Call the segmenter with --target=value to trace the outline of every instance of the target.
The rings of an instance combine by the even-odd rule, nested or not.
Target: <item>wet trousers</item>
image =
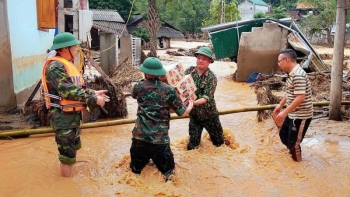
[[[279,134],[281,141],[289,150],[292,155],[293,160],[297,161],[301,161],[301,148],[300,144],[302,141],[311,122],[312,118],[306,119],[291,119],[287,116],[284,121]]]
[[[170,176],[174,171],[175,166],[173,154],[169,144],[153,144],[140,140],[132,138],[132,144],[130,150],[131,160],[130,167],[133,173],[140,174],[143,168],[148,164],[150,159],[152,159],[154,163],[160,172],[166,177]]]
[[[55,141],[56,141],[59,153],[59,159],[62,163],[67,164],[74,164],[76,161],[76,151],[80,149],[82,145],[81,146],[81,141],[80,137],[81,129],[79,128],[70,128],[68,129],[56,129],[55,132]]]
[[[209,134],[210,137],[213,144],[214,145],[218,147],[224,144],[225,140],[223,134],[223,129],[218,115],[212,118],[202,121],[199,120],[194,117],[190,117],[189,130],[189,134],[190,138],[187,147],[188,150],[190,150],[198,148],[200,144],[201,136],[204,127],[206,129]]]

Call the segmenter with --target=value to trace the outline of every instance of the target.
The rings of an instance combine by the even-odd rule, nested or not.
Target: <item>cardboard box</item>
[[[192,75],[185,75],[182,79],[175,87],[175,88],[179,95],[182,100],[183,101],[184,101],[189,97],[194,94],[197,89],[195,85],[192,77],[190,76]]]
[[[173,87],[177,85],[182,79],[185,75],[184,73],[184,69],[181,63],[176,63],[178,64],[169,65],[171,66],[167,66],[164,68],[168,71],[167,72],[165,76],[166,80],[166,83]]]
[[[192,101],[196,100],[197,97],[196,96],[194,92],[193,94],[188,97],[188,98],[183,101],[183,102],[185,106],[188,106],[189,102],[189,100],[193,100]]]
[[[192,101],[196,100],[196,98],[197,98],[195,94],[190,95],[187,99],[186,98],[183,102],[183,104],[187,107],[189,103],[189,100],[193,100]],[[171,113],[175,113],[176,112],[172,109],[171,108],[169,112]]]

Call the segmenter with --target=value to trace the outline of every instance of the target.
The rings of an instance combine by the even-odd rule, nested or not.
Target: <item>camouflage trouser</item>
[[[175,167],[174,158],[169,144],[153,144],[140,140],[132,138],[132,144],[130,150],[131,160],[130,167],[133,173],[140,174],[142,170],[146,165],[151,158],[160,172],[166,177],[170,176],[173,172]]]
[[[55,132],[55,140],[57,144],[59,153],[59,159],[62,163],[67,164],[74,164],[76,161],[76,150],[78,150],[81,148],[81,144],[80,135],[81,129],[79,128],[72,128],[68,129],[56,129]]]
[[[190,138],[187,147],[188,150],[199,148],[201,137],[202,132],[204,127],[207,130],[210,136],[211,140],[214,145],[218,147],[222,145],[223,144],[225,140],[223,135],[223,131],[220,120],[219,121],[219,116],[214,116],[216,117],[202,121],[200,121],[193,117],[190,118],[189,129],[189,134]]]

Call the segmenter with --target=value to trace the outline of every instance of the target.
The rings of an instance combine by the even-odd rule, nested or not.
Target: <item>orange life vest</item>
[[[46,78],[46,71],[47,67],[52,61],[56,61],[60,62],[64,66],[67,73],[71,78],[74,85],[81,87],[85,86],[84,85],[84,81],[82,75],[72,63],[61,57],[55,56],[56,57],[52,57],[48,58],[44,65],[42,72],[42,79],[41,77],[44,92],[43,94],[44,96],[47,109],[49,109],[52,107],[56,107],[61,109],[62,111],[67,112],[82,111],[85,107],[85,103],[83,102],[68,100],[63,98],[59,95],[54,95],[49,93]],[[51,102],[51,99],[55,99],[59,101],[60,102],[56,103]]]

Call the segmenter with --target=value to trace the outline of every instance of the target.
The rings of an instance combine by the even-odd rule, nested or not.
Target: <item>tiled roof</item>
[[[166,26],[161,26],[157,34],[157,37],[161,37],[174,38],[183,38],[184,36],[181,32],[176,29]]]
[[[260,5],[267,6],[269,5],[262,0],[250,0],[251,2],[257,5]]]
[[[296,8],[298,9],[302,9],[315,8],[315,6],[311,4],[303,3],[297,3]]]
[[[125,36],[129,35],[126,26],[124,32],[123,31],[125,24],[124,20],[121,17],[117,11],[113,10],[100,10],[90,9],[93,13],[93,27],[98,29],[101,31],[110,33],[114,33],[120,35],[121,35],[122,31],[124,36]]]
[[[132,25],[134,26],[128,26],[127,28],[129,33],[130,32],[131,33],[132,32],[138,28],[138,27],[142,27],[140,26]]]
[[[157,35],[158,39],[159,37],[176,38],[184,38],[184,35],[178,30],[174,28],[166,26],[162,25],[158,31]],[[132,33],[131,32],[137,29],[137,27],[143,27],[141,26],[137,26],[133,25],[135,26],[128,26],[128,32]]]
[[[133,26],[132,25],[140,20],[144,19],[143,18],[141,14],[135,14],[137,15],[133,15],[131,19],[131,21],[130,19],[127,25],[129,26]]]
[[[90,9],[92,10],[89,10],[93,12],[93,20],[96,21],[105,21],[125,23],[121,16],[119,14],[116,10],[104,10]]]
[[[120,35],[121,35],[122,32],[125,25],[121,23],[105,21],[93,21],[93,26],[101,31],[110,33],[114,33]],[[123,34],[125,36],[129,35],[128,32],[127,28],[125,27]]]
[[[178,38],[184,38],[184,35],[178,30],[176,28],[165,22],[164,21],[162,25],[160,28],[157,33],[157,37]],[[128,32],[131,32],[138,28],[136,27],[141,27],[143,26],[139,25],[142,21],[143,19],[142,15],[138,14],[137,15],[133,15],[131,20],[129,21],[128,26]]]

